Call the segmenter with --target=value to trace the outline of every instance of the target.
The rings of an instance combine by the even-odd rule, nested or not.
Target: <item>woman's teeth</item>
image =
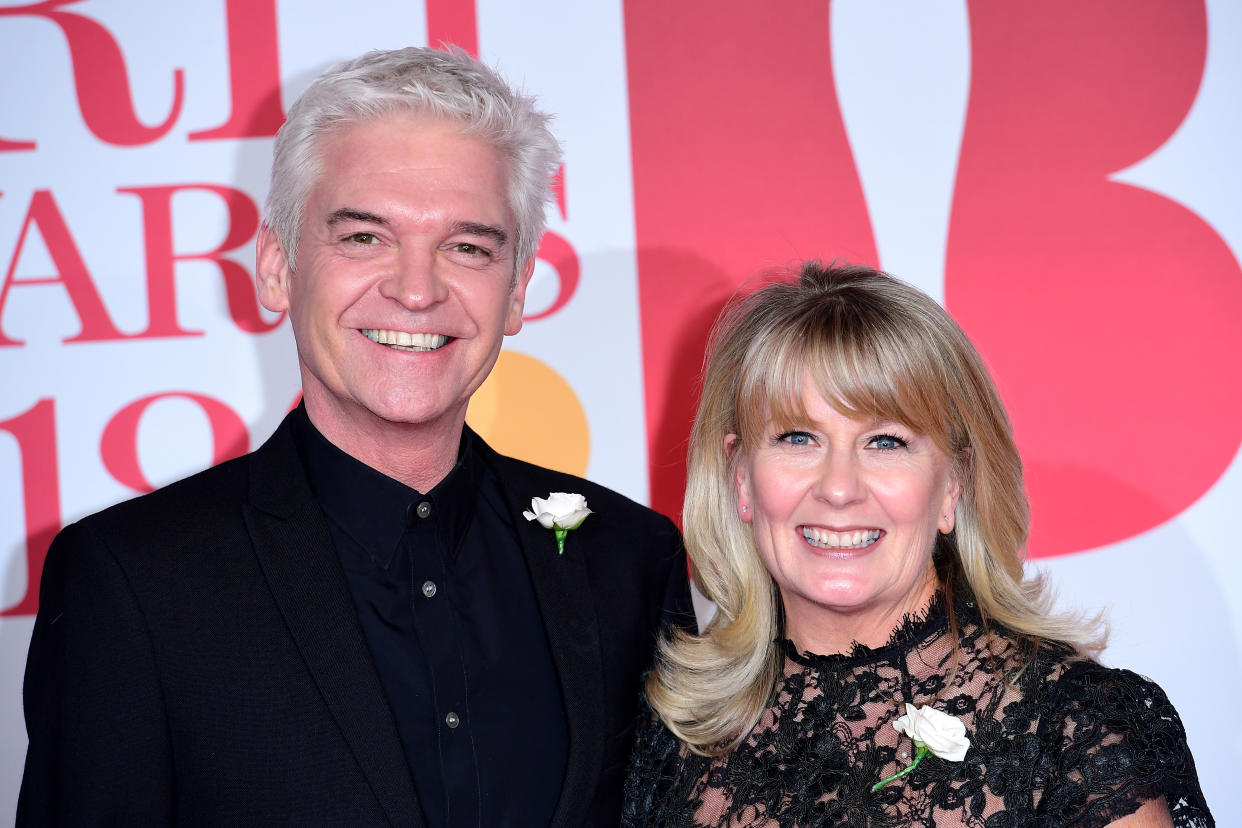
[[[860,549],[869,546],[877,541],[883,532],[877,529],[838,533],[812,527],[803,527],[803,537],[811,546],[827,549]]]
[[[361,329],[363,334],[374,342],[392,347],[399,350],[420,351],[428,351],[435,350],[446,344],[450,340],[447,335],[376,329]]]

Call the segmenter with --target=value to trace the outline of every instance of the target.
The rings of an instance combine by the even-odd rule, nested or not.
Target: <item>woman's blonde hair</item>
[[[950,609],[954,592],[969,591],[983,617],[1033,640],[1057,640],[1090,652],[1102,646],[1102,637],[1077,617],[1049,615],[1051,597],[1041,578],[1024,578],[1022,551],[1028,535],[1028,506],[1022,480],[1022,467],[1005,409],[977,351],[947,312],[923,292],[883,272],[864,266],[827,266],[814,262],[804,265],[797,280],[775,282],[730,303],[717,322],[710,341],[702,394],[690,441],[683,529],[697,587],[718,606],[715,617],[701,635],[679,633],[661,644],[657,664],[646,685],[647,697],[668,728],[698,754],[727,754],[749,733],[768,704],[783,664],[775,642],[781,636],[782,612],[779,591],[757,553],[750,527],[738,518],[735,474],[738,462],[758,444],[769,422],[792,427],[807,422],[802,400],[804,378],[810,377],[833,408],[854,418],[895,421],[931,438],[946,455],[962,489],[951,534],[938,536],[935,556]],[[738,438],[726,449],[729,434]]]

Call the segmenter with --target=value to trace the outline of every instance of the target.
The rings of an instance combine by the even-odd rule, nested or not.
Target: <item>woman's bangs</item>
[[[839,335],[818,344],[807,361],[811,378],[826,401],[838,412],[858,421],[885,421],[899,423],[927,436],[937,436],[944,426],[942,421],[943,405],[929,387],[923,373],[902,356],[899,349],[885,346],[884,338],[873,335],[865,338]]]
[[[885,320],[820,307],[789,324],[769,327],[750,347],[739,370],[736,403],[738,433],[746,446],[754,446],[769,429],[778,433],[810,425],[804,398],[805,382],[814,383],[814,388],[833,409],[857,421],[893,421],[942,442],[948,438],[949,401],[932,359],[912,343],[904,342]]]
[[[771,337],[748,353],[749,365],[743,367],[737,394],[738,429],[744,444],[751,446],[757,445],[769,427],[782,431],[807,424],[808,416],[802,399],[805,358],[797,334]]]

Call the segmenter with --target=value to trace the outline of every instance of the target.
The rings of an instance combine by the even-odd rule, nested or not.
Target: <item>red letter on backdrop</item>
[[[54,401],[46,397],[22,414],[0,423],[0,429],[11,434],[17,440],[21,465],[21,486],[26,534],[26,560],[27,580],[24,594],[17,603],[1,612],[0,616],[33,615],[37,609],[41,573],[50,543],[61,525],[55,429]]]
[[[119,482],[138,492],[152,492],[155,487],[147,480],[139,462],[137,447],[137,434],[141,416],[152,403],[165,398],[183,398],[196,403],[208,416],[213,438],[213,465],[241,455],[248,450],[249,437],[244,421],[227,405],[211,397],[191,392],[163,392],[144,397],[126,406],[109,421],[101,438],[100,451],[106,469]]]
[[[637,241],[652,505],[669,516],[680,514],[684,482],[685,441],[697,402],[696,387],[707,331],[725,299],[747,278],[764,268],[814,256],[875,263],[876,253],[866,207],[839,111],[829,53],[829,6],[822,0],[792,0],[780,4],[780,13],[752,0],[626,0],[625,19]]]
[[[547,230],[541,239],[537,257],[553,266],[557,273],[559,281],[558,293],[553,303],[543,311],[522,317],[527,322],[534,321],[551,316],[559,311],[569,302],[576,290],[580,277],[580,263],[577,253],[569,242],[558,234]]]
[[[438,49],[442,44],[455,45],[472,55],[478,56],[477,10],[475,0],[426,0],[426,13],[429,45]]]
[[[263,333],[278,326],[284,317],[267,323],[260,314],[252,276],[244,266],[221,255],[238,248],[253,238],[259,226],[258,208],[246,193],[231,187],[204,183],[145,187],[118,188],[118,192],[135,194],[142,200],[146,251],[148,299],[150,312],[148,328],[136,337],[142,338],[196,336],[203,332],[184,330],[177,322],[174,266],[177,261],[204,260],[219,266],[224,279],[229,313],[236,325],[247,333]],[[204,253],[180,254],[173,251],[172,198],[176,192],[199,190],[215,193],[226,203],[229,213],[229,227],[225,240],[217,247]]]
[[[110,33],[96,21],[81,15],[59,11],[61,7],[74,4],[81,0],[45,0],[24,6],[0,6],[0,16],[30,15],[41,16],[57,24],[65,35],[70,52],[79,104],[85,124],[98,139],[114,145],[132,146],[154,142],[169,132],[180,114],[184,92],[184,73],[180,68],[173,71],[173,101],[170,114],[162,124],[149,128],[138,121],[130,92],[128,74],[120,47]]]
[[[127,338],[112,323],[57,205],[49,191],[39,190],[34,193],[0,292],[0,320],[10,291],[13,286],[59,283],[63,285],[81,320],[82,328],[80,333],[64,342],[82,342],[114,340]],[[29,230],[32,224],[38,225],[57,272],[57,276],[17,279],[15,272]],[[22,345],[20,341],[8,338],[0,328],[0,346]]]
[[[553,266],[557,273],[559,282],[557,296],[553,303],[544,311],[523,317],[524,321],[534,321],[548,317],[558,312],[570,301],[579,283],[581,267],[579,257],[573,247],[563,236],[547,230],[540,241],[537,257]],[[565,189],[565,168],[562,164],[556,172],[553,183],[553,188],[561,219],[567,219],[567,201]]]
[[[0,152],[7,151],[30,150],[36,149],[37,144],[33,141],[13,141],[0,138]]]
[[[275,0],[228,0],[226,14],[227,24],[232,110],[228,121],[219,127],[189,133],[188,140],[227,139],[275,136],[284,119],[280,95],[277,22]]]
[[[1242,439],[1242,327],[1242,273],[1225,243],[1197,214],[1157,193],[1108,179],[1154,152],[1182,123],[1198,91],[1207,50],[1204,5],[1180,0],[1113,0],[1093,3],[1053,0],[1035,5],[970,2],[971,90],[952,215],[946,267],[946,303],[979,347],[998,376],[1024,459],[1033,511],[1030,555],[1040,557],[1090,549],[1147,531],[1179,513],[1210,488],[1232,460]]]

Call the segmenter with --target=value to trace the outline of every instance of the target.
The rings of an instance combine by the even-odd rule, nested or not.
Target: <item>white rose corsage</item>
[[[906,715],[900,717],[892,724],[895,730],[910,737],[916,749],[915,757],[910,765],[897,773],[875,784],[871,791],[875,791],[883,786],[910,773],[929,753],[945,760],[958,762],[963,760],[970,745],[965,726],[958,718],[927,706],[916,707],[906,702]]]
[[[556,538],[558,555],[563,554],[566,535],[570,531],[577,528],[592,512],[587,506],[587,500],[580,494],[559,492],[553,492],[545,499],[536,497],[532,498],[530,511],[523,511],[523,515],[528,521],[536,520],[545,528],[553,530]]]

